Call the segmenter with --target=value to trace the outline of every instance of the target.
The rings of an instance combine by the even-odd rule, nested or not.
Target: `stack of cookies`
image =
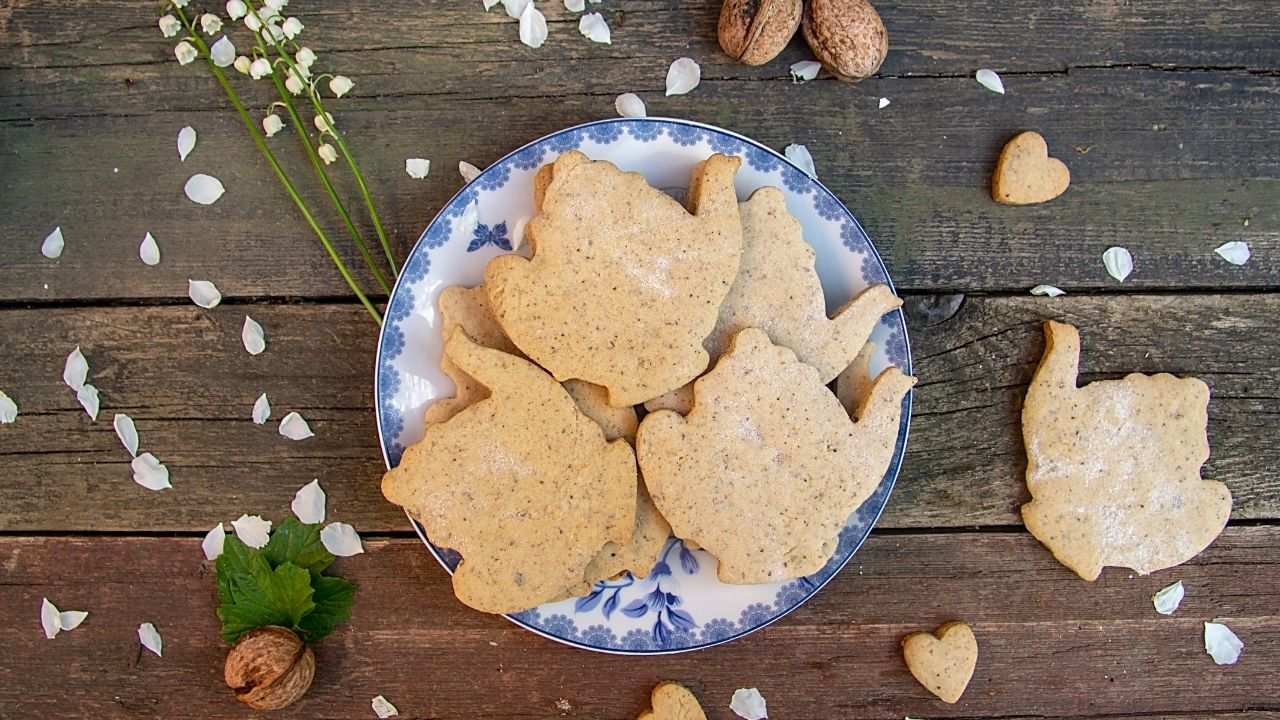
[[[537,172],[533,194],[538,213],[526,230],[532,258],[504,255],[489,262],[482,287],[445,289],[438,302],[445,342],[441,369],[455,381],[456,393],[429,406],[425,435],[382,480],[383,494],[421,521],[433,542],[462,554],[452,581],[459,600],[482,612],[509,613],[585,593],[593,584],[624,572],[646,575],[671,533],[715,556],[723,583],[766,583],[812,574],[829,561],[846,518],[874,491],[892,459],[903,398],[915,381],[892,367],[869,382],[845,384],[845,369],[865,365],[867,340],[880,317],[901,304],[887,287],[873,285],[828,318],[812,252],[777,188],[763,188],[739,205],[733,185],[739,159],[716,154],[694,167],[686,208],[633,173],[573,150]],[[843,404],[827,386],[840,375]]]

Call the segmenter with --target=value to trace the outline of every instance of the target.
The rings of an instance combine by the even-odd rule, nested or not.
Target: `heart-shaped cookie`
[[[944,624],[934,632],[918,632],[908,635],[902,642],[904,658],[911,673],[923,686],[945,702],[954,704],[959,700],[971,678],[975,668],[978,654],[978,645],[972,629],[965,623],[956,621]]]
[[[706,716],[697,699],[690,690],[674,682],[663,682],[656,686],[651,694],[651,709],[642,713],[636,720],[706,720]]]
[[[1035,131],[1026,131],[1015,136],[1004,147],[999,157],[992,181],[992,198],[999,203],[1013,205],[1023,205],[1047,202],[1065,192],[1070,182],[1070,171],[1061,160],[1049,156],[1045,139]]]

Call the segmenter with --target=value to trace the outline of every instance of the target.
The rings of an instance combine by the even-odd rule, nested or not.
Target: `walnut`
[[[799,26],[803,10],[802,0],[725,0],[719,17],[718,34],[720,46],[728,55],[747,65],[762,65],[773,59],[786,47]]]
[[[261,710],[273,710],[286,707],[302,697],[312,684],[315,670],[315,656],[296,634],[284,627],[266,626],[249,631],[241,636],[228,654],[224,671],[225,681],[235,692],[238,699],[253,708]]]
[[[871,76],[878,70],[888,51],[888,35],[880,16],[872,5],[865,0],[810,0],[805,9],[803,20],[803,33],[814,54],[827,70],[839,79],[850,82],[856,82]]]

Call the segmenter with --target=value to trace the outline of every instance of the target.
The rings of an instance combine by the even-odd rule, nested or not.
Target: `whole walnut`
[[[855,82],[874,75],[885,58],[888,50],[888,34],[879,14],[867,0],[808,0],[803,19],[803,34],[815,55],[825,68],[840,80]]]
[[[802,0],[725,0],[719,17],[718,36],[720,45],[727,54],[746,65],[762,65],[773,59],[785,48],[799,27],[803,10]]]
[[[261,710],[276,710],[291,704],[303,696],[312,684],[315,670],[315,656],[298,636],[288,629],[276,626],[265,626],[250,631],[241,636],[228,654],[224,670],[225,681],[235,692],[238,699],[253,708]]]

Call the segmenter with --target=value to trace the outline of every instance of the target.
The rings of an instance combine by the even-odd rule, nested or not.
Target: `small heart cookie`
[[[902,642],[904,658],[911,673],[924,687],[944,701],[953,704],[959,700],[974,672],[978,653],[978,645],[972,630],[966,623],[956,621],[944,624],[934,632],[918,632],[908,635]]]
[[[1000,155],[992,180],[992,198],[999,203],[1013,205],[1023,205],[1047,202],[1065,192],[1070,182],[1070,171],[1060,159],[1049,157],[1046,142],[1039,133],[1027,131],[1017,135],[1005,145]]]
[[[697,699],[688,689],[674,682],[663,682],[656,686],[651,693],[651,709],[642,713],[636,720],[706,720],[706,716]]]

